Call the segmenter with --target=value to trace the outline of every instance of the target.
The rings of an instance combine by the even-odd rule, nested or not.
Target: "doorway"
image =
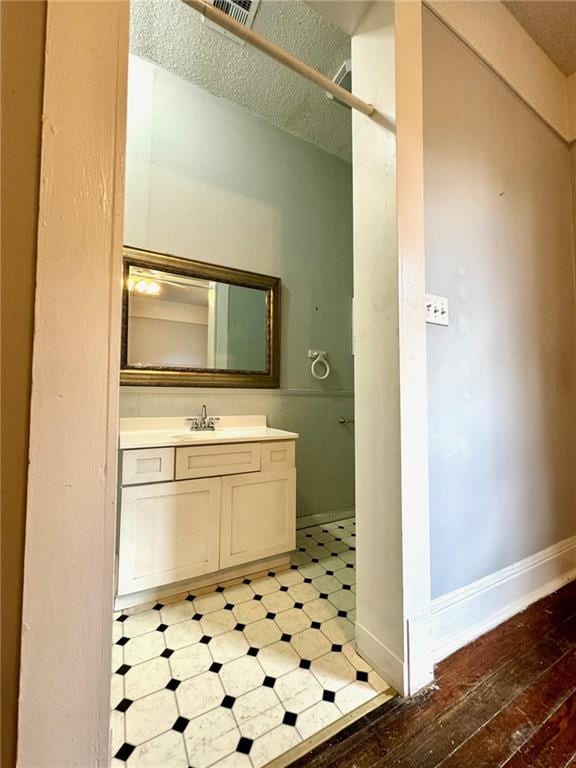
[[[51,358],[53,375],[50,381],[36,375],[33,397],[32,443],[24,619],[32,629],[23,640],[20,756],[23,764],[64,764],[69,756],[69,737],[58,723],[64,711],[67,723],[77,722],[75,764],[103,763],[107,736],[107,684],[102,673],[109,666],[102,646],[111,594],[112,570],[107,558],[112,550],[116,432],[115,394],[108,386],[111,371],[117,371],[118,349],[109,341],[119,322],[117,286],[121,236],[106,226],[97,230],[80,230],[73,244],[69,232],[48,230],[40,239],[38,300],[45,322],[36,336],[35,371],[43,371]],[[419,7],[406,9],[378,2],[375,16],[367,14],[353,39],[352,58],[357,60],[358,88],[379,107],[380,118],[369,125],[355,122],[354,132],[356,199],[363,202],[355,210],[355,278],[357,332],[360,336],[355,365],[366,375],[356,380],[356,445],[365,445],[363,495],[357,495],[358,545],[364,564],[359,570],[358,621],[364,630],[358,649],[406,694],[430,680],[431,668],[427,654],[427,509],[409,489],[410,471],[422,462],[423,415],[420,343],[425,332],[418,301],[424,295],[418,244],[406,205],[418,223],[418,211],[412,193],[419,173],[402,153],[409,148],[414,155],[414,134],[404,146],[399,127],[411,100],[398,99],[398,92],[418,94],[413,45],[419,46]],[[66,160],[71,150],[81,154],[89,136],[100,141],[86,163],[119,157],[107,165],[106,190],[116,190],[116,212],[86,203],[87,220],[98,213],[118,225],[121,185],[113,183],[122,164],[115,136],[122,135],[127,29],[126,8],[120,4],[66,8],[54,2],[49,12],[49,34],[61,57],[47,60],[47,116],[58,124],[58,131],[45,139],[43,161],[56,169],[50,178],[51,190],[60,188],[65,199],[75,189],[86,190],[86,164],[81,178]],[[58,604],[66,604],[57,638],[43,622],[47,606],[37,601],[40,584],[50,583]],[[402,349],[392,346],[394,362],[369,377],[368,372],[384,339],[377,331],[384,317],[390,339],[396,339],[401,325]],[[374,286],[367,259],[374,258],[375,247],[385,265],[383,295],[384,305],[363,301]],[[370,83],[368,62],[374,47],[396,74],[395,83]],[[81,673],[85,687],[102,692],[84,705],[70,700],[66,682]],[[55,465],[54,436],[74,423],[77,437],[61,447],[62,454],[74,458]],[[378,177],[397,204],[399,214],[378,202],[369,174],[384,172]],[[90,510],[104,510],[93,530],[94,516],[75,499],[60,495],[71,483],[82,494],[90,488]],[[91,338],[108,339],[98,356],[77,341],[77,330],[88,322]],[[53,312],[55,290],[65,284],[70,294],[64,326]],[[84,63],[82,87],[65,90],[60,73],[78,68],[75,55]],[[86,54],[97,39],[107,48],[103,54],[108,66],[95,69]],[[85,360],[91,383],[90,414],[86,406],[87,388],[78,387],[78,360]],[[75,551],[74,561],[53,577],[54,551]],[[53,410],[47,420],[42,405],[56,387],[65,406]],[[96,275],[89,301],[73,301],[75,289],[84,287],[93,269]],[[47,497],[54,503],[50,536],[43,535],[42,510]],[[54,355],[54,338],[67,339],[78,352],[72,364],[68,349]],[[47,716],[39,689],[52,701],[62,702],[54,719]],[[96,109],[85,88],[89,81],[106,96]],[[96,446],[104,474],[94,478],[90,446]],[[61,658],[62,626],[69,643],[80,652]],[[82,569],[105,575],[96,582],[81,577]],[[55,199],[44,190],[41,202],[45,212]],[[382,403],[382,382],[389,383],[390,398]],[[51,453],[51,467],[44,466],[38,455]],[[396,50],[385,44],[395,28]],[[81,514],[81,526],[69,526],[75,515]],[[101,249],[110,256],[103,271]],[[399,128],[395,140],[390,128],[395,120]],[[56,247],[60,259],[47,258]],[[80,615],[82,631],[73,632]],[[85,429],[93,436],[87,447]],[[391,601],[380,599],[390,589]],[[382,210],[390,214],[383,225]],[[92,552],[88,561],[80,552]]]
[[[245,553],[233,557],[247,569],[242,574],[223,572],[174,583],[174,573],[195,573],[199,534],[177,522],[170,508],[182,499],[180,481],[157,487],[152,476],[122,478],[118,553],[120,580],[114,622],[111,717],[113,759],[128,764],[146,759],[188,765],[264,764],[334,726],[385,702],[394,694],[387,682],[355,650],[356,592],[356,539],[354,475],[352,144],[352,111],[306,80],[224,34],[179,0],[152,4],[133,0],[131,8],[124,232],[127,259],[140,259],[139,266],[129,266],[123,349],[127,347],[120,391],[121,463],[134,458],[129,435],[145,419],[152,430],[171,420],[206,412],[218,420],[215,434],[226,435],[227,421],[255,414],[295,444],[296,538],[286,563],[261,563],[262,536],[241,512]],[[327,74],[350,73],[351,37],[301,1],[279,4],[262,0],[253,16],[253,30],[278,43],[294,28],[302,31],[291,52]],[[230,369],[265,365],[264,325],[233,296],[249,289],[160,270],[175,266],[211,270],[206,261],[249,280],[251,272],[279,281],[280,305],[272,346],[280,346],[279,388],[254,389],[248,372],[237,389]],[[199,385],[215,368],[227,388],[199,387],[134,386],[132,381],[162,383],[154,364],[176,384],[192,365]],[[222,494],[230,483],[253,482],[255,466],[234,466],[241,474],[222,476]],[[191,536],[195,541],[184,555],[168,541]],[[263,528],[275,502],[271,496],[256,527]],[[248,349],[236,341],[238,327],[248,329]],[[164,523],[160,527],[149,519],[151,504]],[[309,349],[321,350],[327,364],[309,357]],[[220,543],[220,571],[230,560]],[[154,565],[135,562],[135,549]]]

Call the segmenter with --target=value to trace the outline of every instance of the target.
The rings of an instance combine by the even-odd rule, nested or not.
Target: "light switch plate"
[[[426,322],[428,323],[449,326],[448,298],[439,296],[433,294],[426,294]]]

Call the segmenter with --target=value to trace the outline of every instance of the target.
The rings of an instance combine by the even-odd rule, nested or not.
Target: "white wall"
[[[301,516],[354,508],[354,453],[353,428],[338,425],[337,416],[353,416],[353,359],[351,351],[352,247],[352,184],[350,164],[276,128],[260,118],[152,64],[131,55],[130,64],[125,236],[128,245],[279,276],[282,280],[281,390],[277,392],[244,392],[123,388],[121,395],[122,416],[195,414],[204,401],[213,413],[266,412],[274,425],[301,432],[297,453],[298,475],[298,512]],[[325,383],[311,378],[307,348],[327,349],[334,372]]]
[[[576,445],[576,380],[574,251],[569,151],[566,145],[436,18],[424,12],[424,97],[427,290],[450,298],[450,327],[430,326],[428,334],[430,484],[433,596],[443,595],[527,557],[575,533],[576,474],[573,467]]]
[[[206,367],[208,342],[207,325],[184,323],[176,321],[136,316],[131,316],[129,325],[128,344],[128,360],[131,365],[140,363],[149,366]]]

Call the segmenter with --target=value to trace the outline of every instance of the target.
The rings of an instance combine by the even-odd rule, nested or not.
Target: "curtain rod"
[[[184,3],[225,29],[231,32],[280,63],[306,78],[334,96],[340,101],[368,116],[374,115],[375,110],[374,106],[355,96],[313,68],[264,37],[236,21],[220,10],[202,0],[183,0]]]

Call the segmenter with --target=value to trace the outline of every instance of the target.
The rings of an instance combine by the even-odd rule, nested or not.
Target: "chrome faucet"
[[[208,417],[207,412],[207,408],[205,404],[202,404],[201,412],[199,416],[190,417],[186,418],[186,421],[190,422],[192,431],[205,431],[209,430],[211,431],[215,430],[216,424],[220,419],[217,417]]]

